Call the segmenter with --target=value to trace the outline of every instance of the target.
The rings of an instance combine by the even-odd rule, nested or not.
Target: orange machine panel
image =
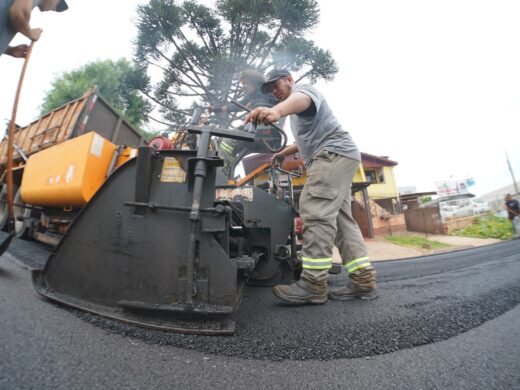
[[[136,148],[126,147],[122,152],[119,157],[116,163],[116,168],[118,168],[129,160],[136,157],[138,153],[138,149]]]
[[[115,145],[94,132],[90,132],[39,152],[30,156],[27,162],[22,179],[21,190],[22,199],[25,203],[42,206],[69,207],[80,207],[86,204],[104,182],[112,158],[116,149]]]

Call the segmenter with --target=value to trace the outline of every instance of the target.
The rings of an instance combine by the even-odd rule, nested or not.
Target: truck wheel
[[[25,239],[29,239],[31,231],[30,227],[27,222],[31,215],[32,210],[22,207],[18,206],[14,206],[15,231],[18,238]],[[21,192],[18,188],[14,197],[14,204],[25,205],[21,197]]]
[[[8,212],[7,199],[7,185],[3,185],[3,186],[0,192],[0,230],[6,231],[7,229]]]

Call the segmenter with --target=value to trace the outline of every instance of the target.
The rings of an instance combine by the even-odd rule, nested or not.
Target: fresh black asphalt
[[[215,373],[221,388],[244,388],[247,371],[258,381],[249,388],[320,388],[319,384],[327,383],[329,388],[340,388],[345,378],[366,388],[443,388],[449,384],[459,388],[508,388],[520,385],[520,340],[518,327],[520,294],[520,240],[475,249],[414,259],[376,263],[380,287],[380,297],[375,301],[330,302],[322,306],[287,307],[279,305],[268,288],[249,288],[236,316],[237,330],[235,336],[225,337],[183,335],[139,329],[76,311],[71,312],[39,298],[32,288],[28,272],[2,257],[0,261],[0,326],[5,341],[0,348],[3,357],[0,363],[1,373],[9,373],[0,382],[0,388],[32,387],[31,375],[24,376],[27,366],[45,376],[45,366],[49,371],[42,383],[44,388],[96,388],[96,382],[83,374],[94,375],[93,368],[98,367],[101,384],[129,384],[129,378],[142,385],[184,383],[179,388],[209,388],[208,371],[223,370]],[[18,259],[33,266],[46,251],[36,244],[19,243],[21,248],[11,250]],[[99,361],[104,361],[107,369],[119,368],[112,378],[107,377]],[[72,371],[71,366],[80,370],[80,375],[64,378],[61,370]],[[158,372],[169,360],[176,368],[175,372]],[[345,276],[333,277],[332,284],[345,284]],[[450,375],[430,376],[443,367]],[[408,365],[392,373],[400,359]],[[310,367],[320,367],[320,377],[313,376]],[[437,356],[438,349],[451,351],[449,356]],[[475,360],[470,369],[462,356]],[[475,355],[475,351],[487,347],[489,352]],[[484,370],[468,376],[480,364]],[[454,358],[462,371],[458,373],[453,365]],[[134,366],[142,356],[143,368]],[[487,333],[485,339],[474,335],[481,332]],[[489,341],[490,334],[497,340],[494,344]],[[290,366],[291,374],[282,375]],[[409,367],[419,371],[414,376]],[[425,371],[431,363],[431,374]],[[382,372],[370,374],[374,369]]]

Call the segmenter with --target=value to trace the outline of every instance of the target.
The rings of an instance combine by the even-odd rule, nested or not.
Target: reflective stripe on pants
[[[368,257],[360,257],[362,258],[355,259],[344,264],[344,266],[346,270],[349,274],[363,268],[370,267],[371,263]]]
[[[319,270],[330,269],[332,265],[332,258],[325,258],[315,259],[307,257],[302,257],[302,265],[303,269],[315,270]]]

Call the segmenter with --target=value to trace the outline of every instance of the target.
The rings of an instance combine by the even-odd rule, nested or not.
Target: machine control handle
[[[255,135],[248,132],[225,129],[220,128],[201,125],[190,124],[187,129],[189,133],[200,134],[204,132],[209,132],[213,135],[221,137],[229,138],[246,141],[253,142],[255,141]]]
[[[273,148],[263,139],[261,139],[262,143],[273,153],[277,153],[281,151],[286,148],[287,142],[287,136],[285,132],[281,127],[274,123],[271,123],[270,126],[274,127],[280,134],[281,135],[283,140],[282,144],[280,148]],[[251,112],[252,110],[246,106],[240,103],[233,99],[232,98],[231,102],[247,112]]]

